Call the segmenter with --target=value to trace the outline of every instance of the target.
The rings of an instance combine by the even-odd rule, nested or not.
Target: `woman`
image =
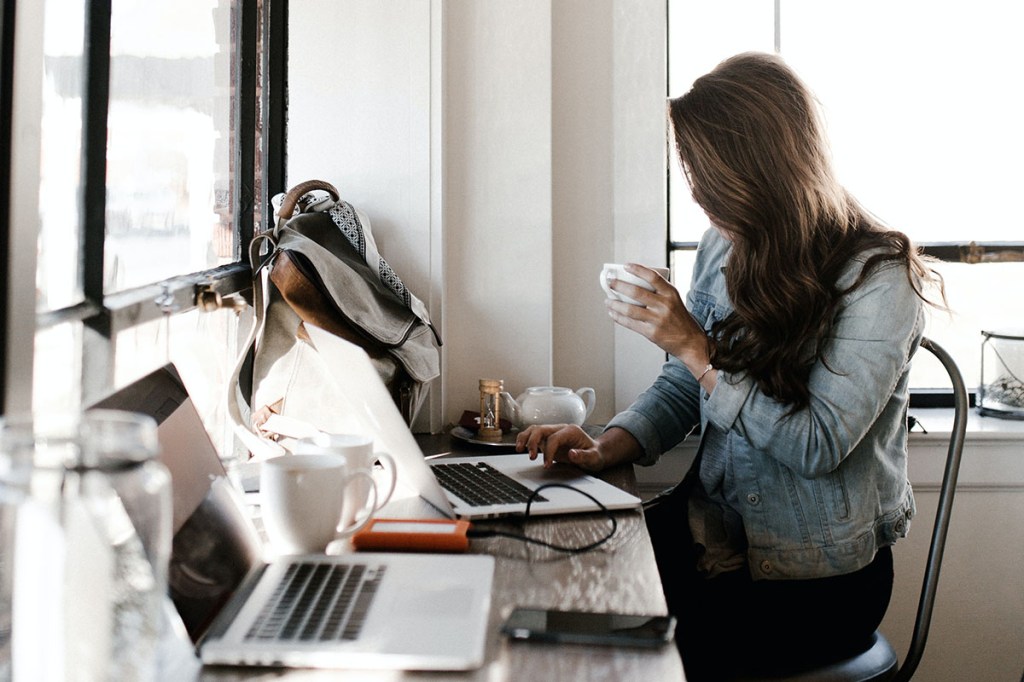
[[[605,301],[613,321],[645,336],[671,356],[654,384],[594,440],[577,427],[534,426],[519,434],[517,447],[546,462],[567,461],[593,472],[626,461],[648,466],[699,425],[702,439],[697,460],[685,480],[646,513],[670,610],[680,622],[677,638],[689,679],[726,679],[734,661],[781,669],[814,663],[807,651],[826,661],[862,650],[886,612],[893,581],[891,545],[908,530],[915,506],[906,471],[909,364],[923,334],[923,285],[942,284],[902,233],[886,229],[854,200],[835,179],[813,95],[778,56],[748,52],[726,60],[669,105],[678,155],[695,200],[712,223],[699,244],[693,278],[684,304],[674,287],[648,268],[633,264],[627,269],[653,285],[654,292],[616,280],[610,286],[644,305]]]

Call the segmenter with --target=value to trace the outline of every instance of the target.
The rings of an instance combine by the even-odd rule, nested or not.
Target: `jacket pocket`
[[[845,483],[845,475],[841,466],[839,469],[831,473],[829,476],[833,499],[835,515],[837,519],[845,519],[849,518],[850,508],[848,493]]]

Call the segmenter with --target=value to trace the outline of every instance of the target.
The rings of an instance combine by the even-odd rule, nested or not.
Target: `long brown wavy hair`
[[[875,267],[890,260],[906,264],[909,283],[923,300],[922,283],[936,283],[942,293],[942,280],[904,233],[888,229],[862,207],[838,182],[832,168],[830,153],[814,96],[779,56],[765,53],[744,53],[728,59],[697,80],[687,93],[669,103],[678,154],[696,203],[734,244],[724,276],[735,311],[712,328],[711,363],[728,372],[748,372],[763,392],[798,410],[808,405],[810,368],[822,357],[843,295],[859,287]],[[841,291],[836,282],[852,258],[873,249],[854,284]]]

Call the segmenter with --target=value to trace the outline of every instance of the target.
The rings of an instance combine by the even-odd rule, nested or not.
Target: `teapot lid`
[[[573,393],[570,389],[564,387],[548,386],[534,386],[526,389],[527,393],[535,394],[544,393],[558,394]]]

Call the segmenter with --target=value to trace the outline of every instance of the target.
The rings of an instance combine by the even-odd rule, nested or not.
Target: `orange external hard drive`
[[[373,519],[367,526],[352,536],[352,543],[355,550],[376,551],[449,552],[466,552],[469,545],[467,534],[470,524],[464,520],[434,519]]]

